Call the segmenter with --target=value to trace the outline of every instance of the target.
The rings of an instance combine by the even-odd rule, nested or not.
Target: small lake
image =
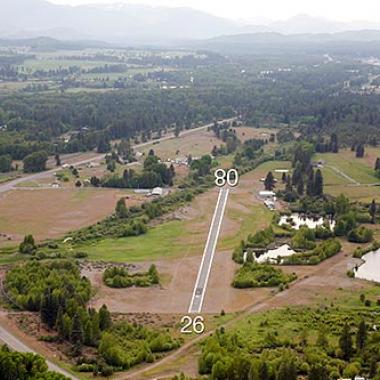
[[[323,217],[317,218],[308,217],[298,214],[299,213],[294,213],[289,216],[290,215],[285,215],[281,216],[279,223],[280,227],[282,225],[291,225],[292,227],[293,228],[298,230],[301,226],[306,226],[311,229],[314,229],[319,226],[323,225],[325,221],[328,221],[330,225],[330,229],[333,229],[335,226],[335,221],[322,218]]]
[[[288,244],[285,244],[275,249],[269,250],[258,257],[256,257],[256,262],[260,263],[264,263],[268,261],[271,263],[278,263],[277,258],[280,257],[287,257],[292,255],[296,253]]]
[[[380,249],[376,250],[378,251],[373,251],[366,254],[362,258],[364,262],[358,269],[355,273],[355,277],[357,278],[380,283]]]

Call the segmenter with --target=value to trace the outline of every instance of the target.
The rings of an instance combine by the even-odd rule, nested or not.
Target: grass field
[[[90,260],[123,261],[133,262],[138,261],[155,260],[202,254],[207,237],[211,220],[217,197],[217,192],[215,188],[197,197],[191,204],[175,214],[181,220],[168,221],[149,229],[147,234],[136,237],[132,237],[112,239],[105,239],[90,245],[82,245],[74,248],[77,250],[87,252]],[[231,191],[221,229],[217,250],[221,251],[234,249],[239,242],[249,234],[269,225],[272,219],[273,213],[266,208],[261,201],[257,200],[256,193],[264,187],[259,179],[271,170],[290,167],[290,162],[266,162],[250,173],[243,175],[238,186]],[[280,173],[275,173],[276,177],[281,178]]]
[[[130,262],[150,260],[165,258],[178,255],[187,248],[185,244],[181,244],[178,237],[185,233],[184,223],[180,221],[173,221],[149,229],[148,233],[137,237],[133,237],[113,239],[107,239],[88,245],[82,246],[78,246],[77,249],[88,253],[90,259],[95,260],[102,260],[118,262]]]
[[[369,161],[366,157],[362,158],[356,158],[355,153],[348,150],[342,150],[337,154],[332,153],[318,154],[313,157],[313,160],[323,160],[326,162],[325,166],[329,167],[330,173],[327,172],[326,175],[330,182],[343,181],[350,184],[350,181],[337,173],[331,172],[331,167],[334,167],[341,171],[356,181],[361,184],[368,184],[380,182],[380,180],[375,176],[374,169],[374,165],[370,165]],[[340,177],[341,178],[339,179],[332,180],[332,176]]]
[[[380,199],[380,187],[376,186],[368,186],[375,184],[380,183],[380,179],[375,176],[374,165],[376,158],[380,156],[380,148],[366,147],[365,157],[361,158],[356,158],[355,153],[348,149],[342,150],[337,154],[329,153],[315,155],[312,160],[321,160],[326,161],[322,170],[324,178],[325,192],[334,196],[344,194],[354,201],[370,202],[374,199]],[[337,171],[341,171],[353,180],[350,180]]]

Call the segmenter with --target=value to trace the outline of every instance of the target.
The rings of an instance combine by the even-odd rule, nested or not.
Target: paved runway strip
[[[198,274],[193,293],[188,312],[191,313],[200,313],[202,308],[205,293],[207,288],[207,284],[217,243],[221,225],[229,193],[229,189],[224,187],[220,189],[218,198],[211,224],[201,263]]]

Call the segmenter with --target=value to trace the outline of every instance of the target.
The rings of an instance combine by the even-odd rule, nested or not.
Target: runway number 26
[[[183,325],[181,328],[181,333],[189,334],[195,332],[196,334],[200,334],[204,332],[205,328],[204,323],[204,318],[201,316],[195,316],[194,319],[187,315],[182,317],[181,321],[181,325]]]
[[[221,187],[223,187],[226,183],[230,186],[233,187],[237,185],[239,180],[239,178],[238,173],[236,169],[230,169],[226,171],[227,170],[221,169],[217,169],[214,174],[215,174],[215,182],[216,186]]]

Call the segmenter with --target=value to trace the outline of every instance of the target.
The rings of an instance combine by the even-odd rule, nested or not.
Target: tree
[[[359,144],[356,148],[356,156],[357,158],[361,158],[364,157],[365,151],[364,145],[363,144]]]
[[[351,332],[348,323],[345,323],[341,334],[339,340],[339,346],[342,352],[343,356],[343,358],[347,361],[349,361],[352,356],[353,352],[353,346]]]
[[[265,179],[264,184],[266,190],[271,191],[274,189],[275,185],[275,180],[272,172],[268,172],[268,173]]]
[[[4,173],[12,170],[12,157],[9,155],[0,155],[0,172]]]
[[[374,170],[376,171],[380,170],[380,158],[379,156],[376,160]]]
[[[315,172],[314,189],[314,195],[317,196],[322,196],[323,194],[323,177],[320,169],[317,169],[316,174]]]
[[[127,206],[126,208],[125,198],[120,198],[117,203],[116,206],[115,210],[116,214],[119,218],[126,218],[129,216],[129,212]]]
[[[358,351],[360,351],[364,349],[367,338],[367,328],[364,320],[363,320],[359,323],[358,330],[356,336],[356,347]]]
[[[61,161],[60,156],[57,152],[55,155],[56,166],[58,166],[56,167],[61,166]]]
[[[41,317],[41,321],[47,324],[52,329],[56,324],[57,317],[59,309],[59,305],[58,301],[56,297],[53,293],[51,288],[47,288],[42,296],[40,309]]]
[[[48,159],[48,154],[44,151],[38,151],[28,155],[23,159],[24,171],[24,172],[28,173],[33,172],[37,172],[44,171],[46,168],[46,163]]]
[[[181,129],[180,125],[176,124],[174,131],[174,135],[177,139],[179,137],[181,130]]]
[[[297,192],[299,196],[302,196],[304,193],[304,182],[302,177],[301,177],[297,185]]]
[[[336,134],[337,133],[333,133],[332,135],[331,133],[330,150],[330,151],[334,153],[338,153],[339,149],[338,138]]]
[[[101,331],[102,331],[106,330],[112,326],[112,323],[111,316],[108,310],[106,305],[103,305],[99,310],[99,327]]]
[[[313,196],[314,194],[314,171],[312,168],[311,171],[310,171],[307,179],[306,190],[306,194],[309,196]]]
[[[152,284],[158,284],[159,282],[159,277],[157,269],[155,265],[153,264],[149,267],[148,274],[151,280]]]
[[[376,201],[373,199],[370,206],[369,207],[369,213],[371,216],[371,220],[374,225],[375,223],[375,218],[377,210],[377,208]]]
[[[31,254],[37,249],[33,235],[30,234],[25,236],[23,241],[20,245],[19,248],[19,252],[25,254]]]

